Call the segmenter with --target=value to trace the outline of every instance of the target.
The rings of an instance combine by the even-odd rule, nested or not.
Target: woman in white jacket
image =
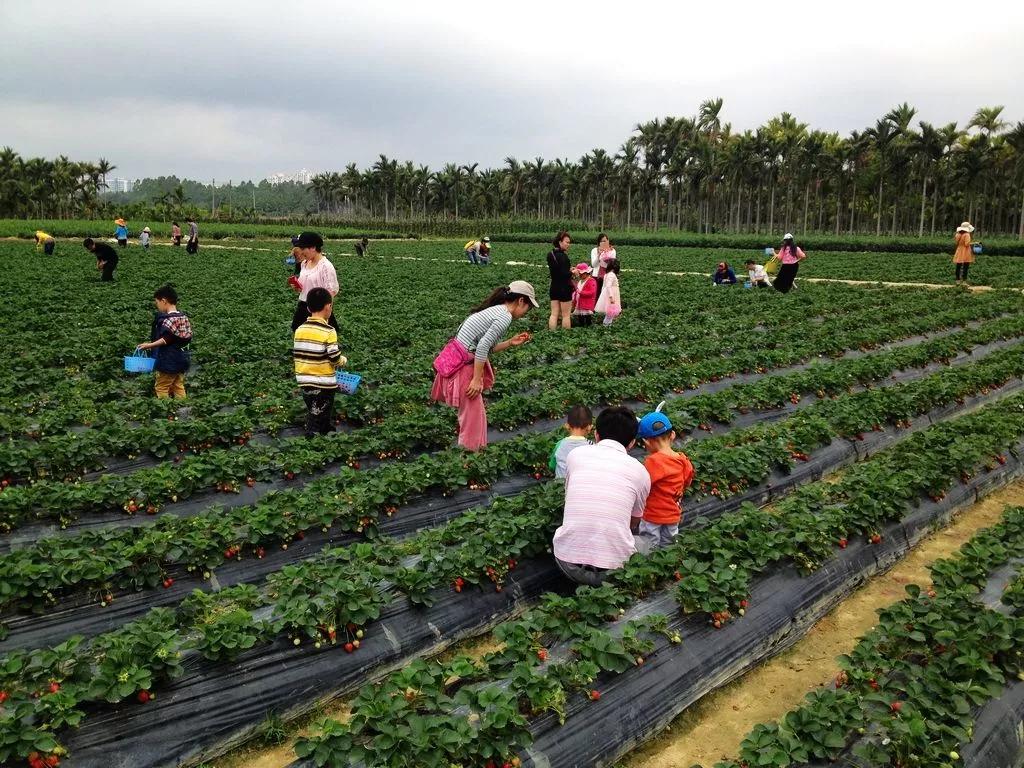
[[[591,250],[591,259],[592,275],[596,281],[599,296],[602,288],[605,269],[603,262],[617,258],[615,249],[611,246],[609,238],[606,234],[602,233],[598,235],[597,246]]]
[[[621,301],[618,276],[620,269],[619,261],[615,258],[602,258],[604,273],[603,285],[594,311],[604,314],[603,325],[610,325],[621,312]]]

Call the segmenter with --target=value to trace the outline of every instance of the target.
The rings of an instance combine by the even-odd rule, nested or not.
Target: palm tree
[[[1006,126],[1006,122],[999,118],[1005,108],[1001,105],[992,107],[982,107],[977,110],[967,128],[976,127],[985,135],[990,138],[993,133],[999,132]]]
[[[100,158],[97,163],[97,170],[101,177],[102,181],[102,188],[108,188],[107,179],[107,175],[117,168],[104,158]]]
[[[632,197],[633,183],[636,179],[636,175],[638,170],[637,163],[639,152],[638,142],[635,137],[629,137],[621,147],[616,157],[618,177],[626,182],[627,195],[626,210],[626,230],[631,229]]]

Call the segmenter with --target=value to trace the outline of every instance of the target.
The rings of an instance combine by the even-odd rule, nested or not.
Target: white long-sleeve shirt
[[[603,277],[603,274],[600,263],[601,255],[597,247],[594,247],[591,252],[591,265],[594,277]],[[616,252],[614,248],[613,248],[605,252],[604,256],[608,259],[612,259],[617,258]]]

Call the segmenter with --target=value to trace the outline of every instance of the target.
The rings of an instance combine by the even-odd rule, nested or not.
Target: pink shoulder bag
[[[474,361],[474,357],[456,338],[452,338],[434,359],[433,366],[436,372],[443,377],[449,377],[458,371],[464,366]]]

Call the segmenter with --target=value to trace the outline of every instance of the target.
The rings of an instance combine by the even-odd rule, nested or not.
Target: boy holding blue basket
[[[185,375],[189,368],[191,361],[190,345],[193,333],[189,317],[177,308],[178,297],[174,287],[165,284],[152,294],[156,311],[151,332],[151,341],[138,346],[138,350],[155,350],[155,394],[158,399],[170,398],[181,399],[186,398]]]
[[[308,438],[333,431],[332,417],[334,398],[338,388],[336,369],[345,365],[348,361],[340,352],[336,330],[328,322],[333,310],[332,297],[327,289],[318,287],[310,290],[306,299],[310,317],[295,330],[293,344],[293,355],[296,380],[302,391],[307,413],[305,433]]]

